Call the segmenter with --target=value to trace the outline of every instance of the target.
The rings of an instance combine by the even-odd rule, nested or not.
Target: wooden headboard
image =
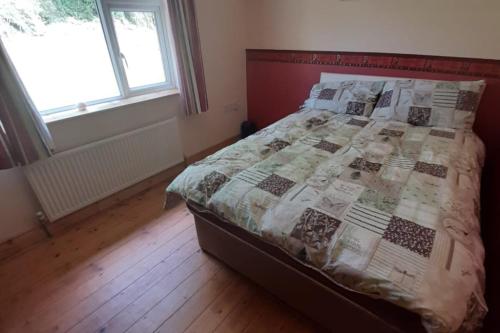
[[[350,52],[300,51],[278,50],[263,50],[249,49],[247,53],[247,85],[248,119],[256,124],[258,128],[264,127],[297,110],[307,97],[313,84],[319,82],[321,72],[443,80],[459,80],[486,79],[487,85],[477,115],[474,130],[485,143],[487,151],[486,164],[483,175],[482,198],[482,214],[483,236],[487,252],[487,265],[488,295],[500,295],[500,286],[491,282],[500,280],[500,270],[494,261],[500,256],[500,247],[496,243],[500,236],[500,171],[500,146],[500,60],[494,60],[414,55]],[[500,300],[496,297],[489,297],[490,314],[488,319],[490,327],[500,327],[500,315],[496,315],[491,312],[500,313]]]

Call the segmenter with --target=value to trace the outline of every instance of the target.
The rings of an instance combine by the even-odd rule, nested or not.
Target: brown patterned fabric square
[[[358,102],[353,102],[351,101],[347,103],[346,113],[352,115],[356,115],[360,116],[363,115],[365,108],[366,103]]]
[[[414,168],[415,171],[426,174],[441,178],[446,178],[448,168],[445,166],[436,164],[432,164],[418,161],[415,165]]]
[[[382,129],[379,133],[379,135],[389,136],[394,137],[400,137],[404,135],[404,132],[402,131],[386,129]]]
[[[327,88],[326,89],[322,89],[319,95],[318,94],[318,99],[325,100],[333,100],[335,95],[337,91],[337,89],[333,89]]]
[[[327,248],[330,242],[332,237],[342,221],[340,221],[330,216],[308,207],[301,216],[299,221],[292,231],[291,236],[304,242],[308,246],[317,249]]]
[[[379,99],[376,105],[376,108],[382,108],[389,107],[391,104],[393,92],[393,90],[391,90],[383,93],[381,97]]]
[[[450,139],[454,139],[455,137],[455,133],[453,132],[440,130],[432,129],[429,133],[429,135],[439,137]]]
[[[286,141],[275,138],[273,141],[268,144],[265,145],[269,147],[276,152],[281,150],[290,145],[290,143],[286,142]]]
[[[216,192],[227,182],[231,179],[226,176],[218,172],[214,171],[204,177],[202,181],[198,185],[197,190],[205,194],[206,198],[209,199]]]
[[[330,152],[330,153],[334,153],[341,148],[342,148],[342,146],[323,140],[321,140],[318,144],[314,145],[314,147],[320,149]]]
[[[351,118],[347,124],[350,125],[364,127],[370,122],[366,120],[362,120]]]
[[[429,258],[432,250],[436,232],[435,230],[421,226],[411,221],[400,218],[396,216],[392,216],[391,220],[383,235],[383,239],[398,245],[427,258]]]
[[[272,174],[257,185],[257,187],[274,195],[280,197],[295,185],[295,182],[293,181],[277,175],[276,174]]]
[[[468,91],[460,90],[458,94],[457,102],[456,107],[457,110],[467,111],[474,112],[476,109],[478,105],[479,101],[479,93],[474,92],[472,91]]]
[[[362,158],[357,158],[348,166],[351,168],[362,171],[373,173],[377,172],[381,169],[382,165],[383,164],[370,162]]]
[[[432,109],[427,107],[419,107],[411,106],[409,109],[408,117],[407,122],[410,124],[417,126],[424,126],[428,125],[430,121],[431,113]]]

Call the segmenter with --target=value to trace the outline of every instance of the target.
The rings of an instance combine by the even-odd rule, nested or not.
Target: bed
[[[479,213],[480,180],[484,157],[484,145],[474,132],[460,126],[443,126],[445,116],[439,112],[422,116],[423,108],[395,108],[404,119],[385,117],[396,88],[386,84],[396,79],[324,74],[318,86],[300,110],[261,130],[257,133],[190,166],[168,186],[166,195],[181,195],[194,215],[201,247],[330,330],[343,331],[410,332],[478,331],[487,309],[484,299],[484,250],[480,236]],[[348,97],[360,98],[360,92],[346,93],[357,79],[363,82],[363,96],[372,93],[377,96],[371,108],[351,101],[345,103],[343,112],[328,111],[332,99],[339,102]],[[402,87],[395,103],[400,103],[407,88],[405,79],[397,79]],[[468,110],[456,119],[464,123],[470,123]],[[470,93],[465,100],[460,100],[461,109],[469,109]],[[413,98],[427,104],[420,88]]]

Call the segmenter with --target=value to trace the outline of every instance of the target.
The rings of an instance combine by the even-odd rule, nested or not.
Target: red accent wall
[[[487,299],[490,310],[486,323],[485,331],[495,332],[500,326],[500,266],[497,262],[500,254],[500,229],[500,156],[500,60],[475,59],[448,57],[371,53],[270,50],[247,50],[247,83],[248,119],[256,124],[258,128],[262,128],[298,110],[299,106],[305,101],[313,84],[319,82],[321,72],[447,80],[459,80],[486,79],[487,85],[477,115],[474,130],[483,140],[487,149],[486,165],[483,174],[482,197],[482,231],[486,249],[487,285]]]

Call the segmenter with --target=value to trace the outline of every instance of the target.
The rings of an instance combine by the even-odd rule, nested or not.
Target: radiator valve
[[[52,236],[52,235],[47,226],[47,218],[43,211],[38,211],[36,214],[37,219],[41,227],[44,231],[47,236],[47,237],[51,238]]]

